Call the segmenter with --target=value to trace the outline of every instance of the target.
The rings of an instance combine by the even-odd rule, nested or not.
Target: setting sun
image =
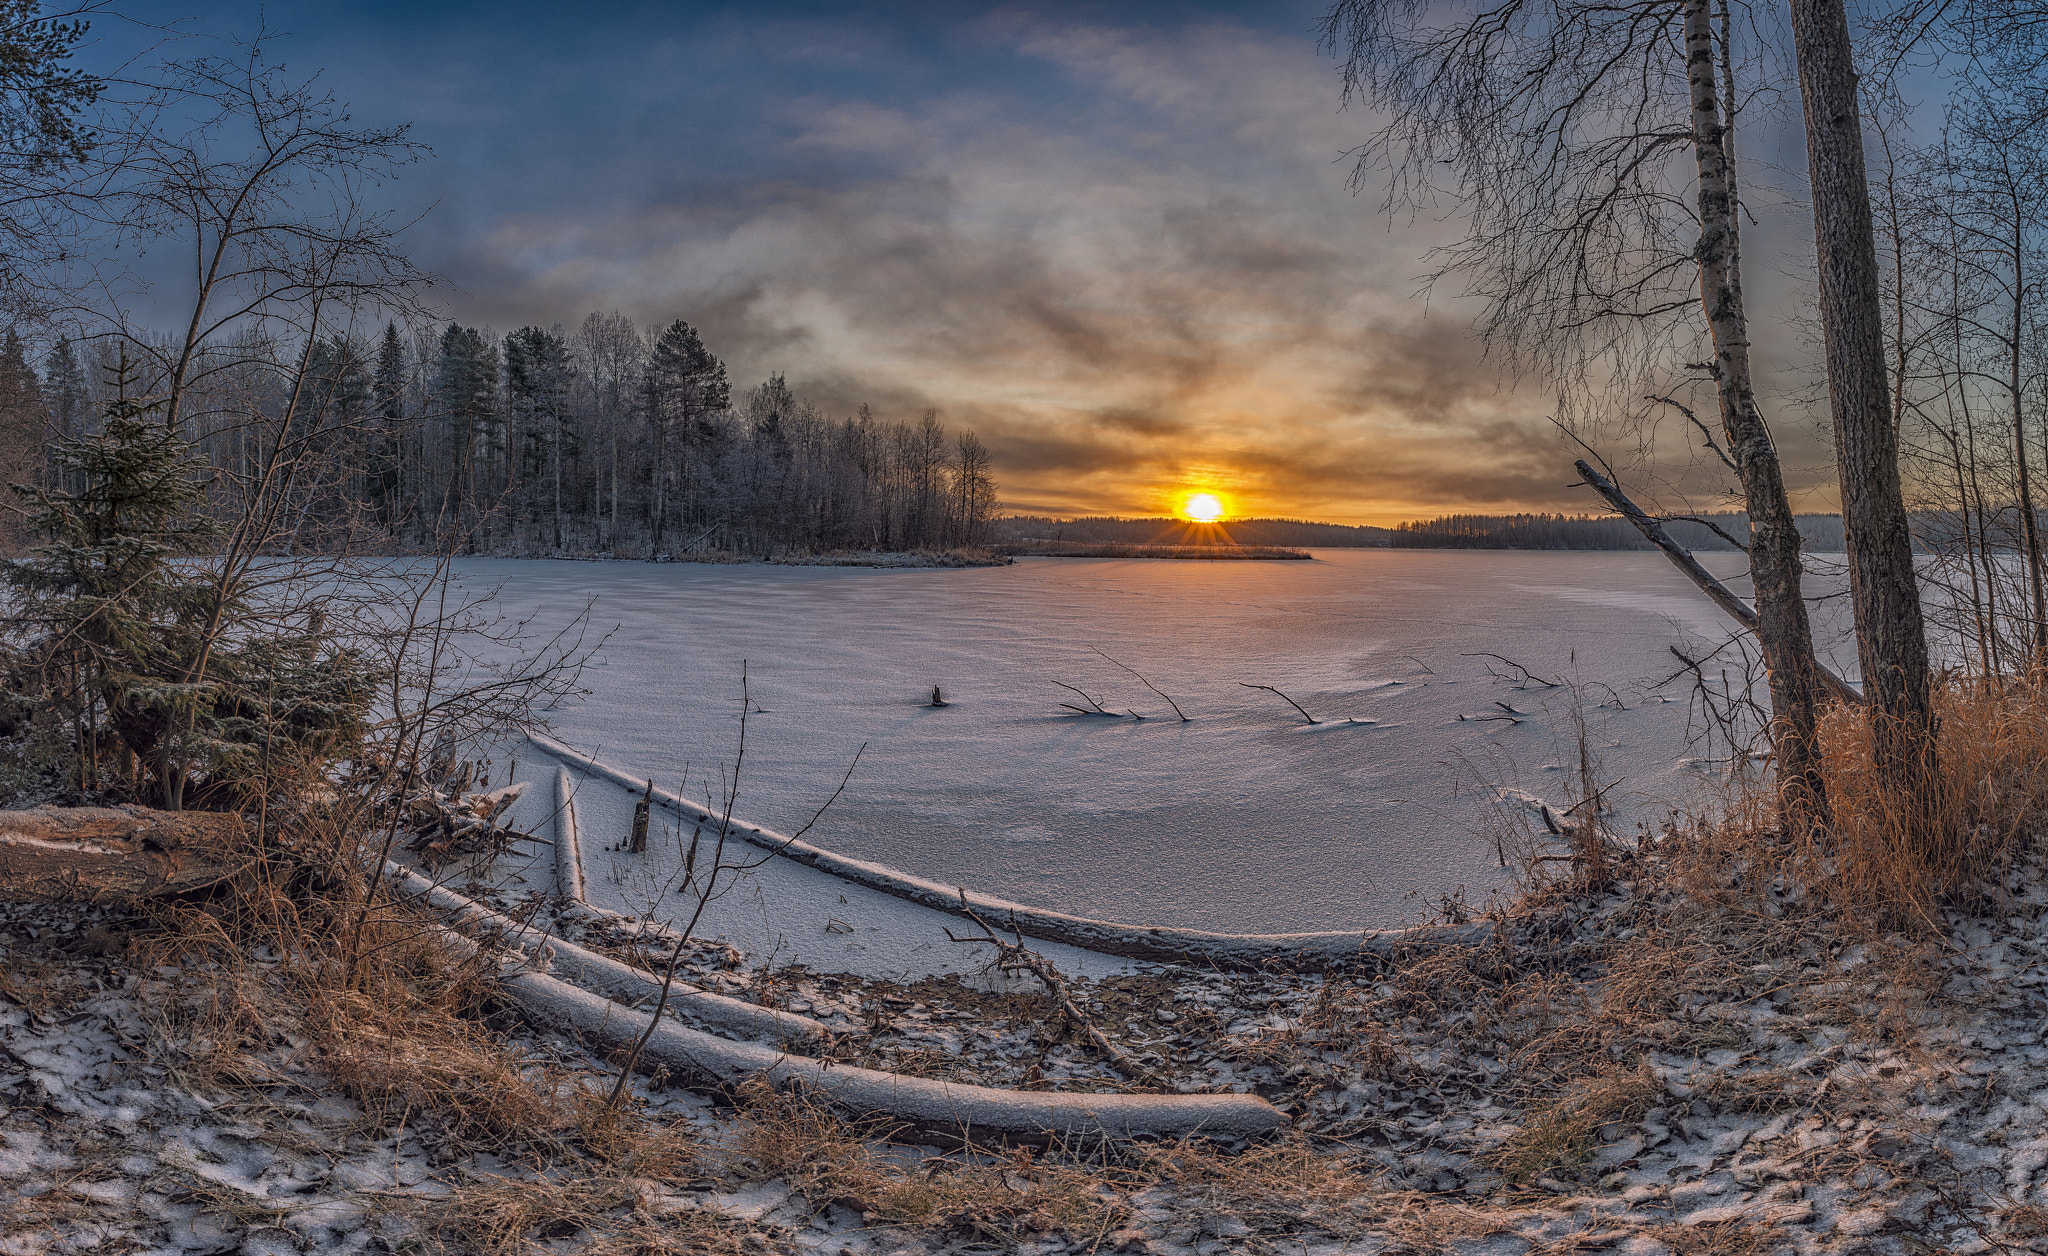
[[[1224,508],[1217,495],[1206,493],[1199,493],[1189,497],[1182,508],[1184,516],[1193,521],[1208,523],[1220,520],[1224,513]]]

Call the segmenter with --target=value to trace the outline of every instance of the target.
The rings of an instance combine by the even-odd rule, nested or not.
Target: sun
[[[1225,513],[1222,502],[1216,495],[1209,493],[1198,493],[1189,497],[1183,505],[1182,511],[1186,518],[1197,522],[1212,523],[1221,519]]]

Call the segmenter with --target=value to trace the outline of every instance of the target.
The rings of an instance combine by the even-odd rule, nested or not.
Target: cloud
[[[1221,487],[1247,512],[1380,522],[1448,509],[1588,508],[1583,492],[1565,491],[1574,452],[1558,446],[1544,396],[1504,386],[1465,330],[1470,311],[1457,300],[1413,300],[1418,257],[1451,230],[1438,222],[1393,227],[1347,188],[1343,155],[1370,120],[1338,111],[1335,70],[1309,42],[1215,22],[1172,31],[1052,23],[1006,11],[972,21],[951,36],[1007,70],[984,85],[953,81],[913,100],[883,101],[819,85],[787,96],[776,117],[778,139],[749,167],[651,200],[505,216],[441,267],[466,278],[465,317],[498,323],[571,321],[590,309],[623,309],[652,326],[687,317],[744,383],[776,372],[834,413],[869,402],[885,417],[907,418],[929,405],[988,441],[1006,504],[1037,511],[1138,513],[1161,509],[1187,487]],[[806,57],[831,44],[812,30]]]

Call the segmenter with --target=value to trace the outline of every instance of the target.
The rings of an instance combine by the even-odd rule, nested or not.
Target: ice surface
[[[1315,563],[1229,563],[1029,559],[1001,569],[905,570],[473,560],[460,573],[471,590],[502,584],[505,608],[551,629],[595,598],[593,625],[616,630],[585,675],[592,697],[552,714],[556,734],[596,757],[703,799],[735,759],[742,663],[754,702],[736,815],[787,833],[801,827],[861,752],[848,789],[807,840],[923,876],[1062,911],[1132,923],[1257,932],[1397,926],[1461,885],[1475,903],[1502,878],[1484,816],[1506,785],[1561,799],[1560,763],[1575,764],[1569,690],[1516,688],[1490,674],[1490,650],[1547,677],[1582,680],[1590,737],[1623,815],[1660,814],[1713,783],[1688,764],[1686,680],[1650,691],[1677,668],[1669,644],[1726,636],[1719,614],[1657,554],[1321,550]],[[600,805],[582,818],[586,874],[594,884],[611,876],[606,848],[626,836],[618,806]],[[1079,686],[1125,718],[1070,715],[1058,705],[1075,697],[1054,682]],[[1163,701],[1091,647],[1143,673],[1195,719],[1182,724]],[[1277,686],[1324,723],[1311,729],[1285,701],[1242,683]],[[1704,555],[1717,572],[1740,574],[1741,555]],[[1499,701],[1521,713],[1517,724],[1458,718],[1501,713]],[[951,706],[926,706],[935,684]]]

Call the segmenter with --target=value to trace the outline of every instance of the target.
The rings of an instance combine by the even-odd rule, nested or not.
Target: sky
[[[929,406],[990,445],[1004,508],[1018,513],[1163,514],[1194,490],[1218,492],[1232,513],[1380,524],[1459,511],[1598,508],[1575,478],[1543,387],[1503,380],[1468,332],[1473,308],[1450,290],[1417,296],[1423,253],[1456,235],[1451,221],[1388,221],[1375,188],[1352,189],[1346,158],[1373,120],[1341,106],[1337,64],[1315,47],[1316,3],[740,4],[221,4],[124,10],[186,33],[185,47],[270,26],[279,58],[322,79],[365,123],[407,122],[435,155],[384,192],[420,222],[408,233],[414,258],[447,280],[438,299],[451,318],[501,331],[617,309],[656,329],[679,317],[698,327],[741,391],[777,372],[830,415],[868,403],[881,418],[911,420]],[[1797,505],[1825,510],[1832,472],[1802,417],[1780,425]],[[141,33],[103,19],[94,59],[127,54]]]

